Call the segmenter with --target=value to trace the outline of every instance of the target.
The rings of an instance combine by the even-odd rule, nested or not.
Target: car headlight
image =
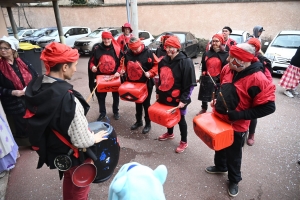
[[[84,46],[88,45],[92,42],[84,42],[83,45]]]

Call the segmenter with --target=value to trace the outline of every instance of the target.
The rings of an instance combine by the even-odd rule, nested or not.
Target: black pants
[[[97,100],[98,98],[99,109],[99,113],[103,115],[106,115],[106,110],[105,101],[107,94],[107,92],[102,92],[100,93],[96,92]],[[112,110],[113,108],[113,113],[116,114],[118,113],[119,109],[119,93],[117,92],[112,92],[113,101]]]
[[[150,123],[150,120],[148,112],[148,108],[150,107],[150,103],[152,91],[153,89],[153,85],[148,85],[147,87],[148,91],[148,95],[146,99],[145,99],[143,103],[135,103],[136,107],[136,117],[137,121],[142,121],[143,108],[144,108],[145,116],[145,123],[148,124]]]
[[[7,118],[8,122],[9,125],[13,135],[17,138],[24,138],[28,137],[28,135],[25,131],[27,125],[26,121],[23,117],[25,113],[24,111],[24,113],[12,115],[11,114],[7,114]]]
[[[257,121],[257,119],[252,119],[249,126],[249,134],[254,134],[256,129]]]
[[[228,169],[228,178],[230,182],[237,183],[242,180],[241,173],[242,152],[242,148],[244,144],[246,133],[247,132],[238,132],[234,131],[234,141],[232,145],[226,148],[219,151],[215,151],[214,163],[217,168],[222,171],[227,171]]]
[[[181,115],[181,118],[178,124],[179,124],[180,133],[181,135],[181,141],[186,142],[187,142],[187,122],[186,124],[185,116],[183,115]],[[170,128],[168,128],[168,133],[170,134],[174,133],[173,132],[174,127]]]

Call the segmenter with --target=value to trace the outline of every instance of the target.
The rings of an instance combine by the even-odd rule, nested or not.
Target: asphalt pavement
[[[232,199],[227,193],[227,175],[214,175],[206,173],[203,169],[213,164],[214,151],[207,147],[196,135],[193,130],[192,120],[201,107],[201,102],[197,100],[199,86],[194,89],[192,96],[192,102],[188,107],[188,113],[186,117],[188,125],[188,147],[181,155],[174,152],[179,143],[180,139],[178,124],[174,130],[175,137],[173,140],[157,141],[158,136],[166,132],[166,128],[153,123],[151,131],[147,134],[141,134],[142,127],[135,131],[131,131],[130,127],[135,121],[135,109],[134,103],[120,101],[120,120],[114,120],[112,110],[112,96],[107,94],[107,115],[111,121],[111,125],[115,128],[121,148],[119,162],[114,174],[118,171],[123,164],[134,161],[155,169],[160,164],[165,164],[169,172],[163,189],[167,200],[199,200]],[[243,150],[242,173],[243,180],[239,183],[239,195],[233,199],[241,200],[300,200],[300,165],[296,163],[300,156],[300,95],[290,98],[283,94],[284,89],[277,86],[280,78],[274,76],[273,81],[276,85],[276,112],[271,115],[258,119],[258,123],[255,136],[255,143],[252,147],[245,145]],[[62,199],[62,183],[59,179],[57,170],[50,170],[45,166],[41,169],[36,169],[38,157],[36,153],[27,147],[20,147],[20,157],[17,161],[16,167],[9,172],[11,173],[0,180],[0,193],[2,197],[6,190],[5,200],[39,200],[44,199],[57,200]],[[81,57],[78,64],[76,73],[70,83],[85,97],[89,96],[87,73],[87,65],[88,57]],[[108,196],[108,189],[112,178],[103,183],[91,185],[90,200],[105,200]],[[90,102],[91,108],[87,116],[89,122],[96,121],[99,115],[98,104],[96,98]],[[198,78],[199,70],[199,65],[194,65]],[[193,63],[199,63],[201,58],[196,58]],[[152,103],[156,100],[153,92]]]

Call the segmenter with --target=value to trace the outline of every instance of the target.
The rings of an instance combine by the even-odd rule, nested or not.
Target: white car
[[[264,56],[268,58],[272,63],[272,65],[273,73],[278,74],[283,74],[287,67],[289,66],[291,59],[295,54],[297,49],[300,45],[300,31],[281,31],[281,32],[277,34],[273,40],[272,40],[267,49]],[[268,45],[268,42],[265,42],[264,45]]]
[[[145,46],[147,46],[154,41],[154,38],[150,32],[144,30],[140,30],[138,31],[139,37],[140,39]],[[114,36],[115,40],[117,40],[119,36],[123,34],[122,32]]]
[[[103,42],[102,41],[102,35],[103,31],[110,31],[112,34],[114,36],[119,33],[119,30],[111,28],[104,29],[102,28],[100,29],[98,29],[92,32],[88,35],[84,37],[77,39],[74,43],[74,48],[78,50],[80,54],[90,54],[92,51],[95,44]]]
[[[19,40],[25,37],[31,36],[37,29],[21,29],[23,30],[19,30],[18,35]],[[15,37],[13,36],[8,36],[11,37]]]
[[[68,46],[72,47],[74,46],[74,42],[78,39],[86,36],[91,32],[90,28],[86,27],[72,26],[68,26],[70,27],[63,27],[63,32],[65,43]],[[41,46],[39,47],[44,47],[50,43],[55,41],[56,42],[60,42],[58,31],[58,29],[47,36],[44,36],[38,39],[37,41],[37,45]]]

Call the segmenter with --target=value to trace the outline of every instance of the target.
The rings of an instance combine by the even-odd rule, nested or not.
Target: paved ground
[[[199,110],[201,105],[197,98],[199,86],[192,95],[192,102],[188,109],[187,121],[189,134],[188,139],[189,146],[183,154],[176,154],[174,150],[177,146],[180,139],[178,126],[175,127],[175,139],[161,142],[156,139],[162,133],[166,132],[166,128],[153,123],[151,133],[145,135],[141,134],[142,127],[137,131],[130,131],[130,127],[134,122],[134,104],[120,100],[120,121],[115,121],[112,117],[112,95],[107,96],[107,113],[111,120],[111,124],[117,132],[121,147],[120,160],[115,172],[124,164],[133,161],[149,166],[153,169],[162,164],[167,166],[168,174],[164,189],[167,200],[202,200],[231,199],[227,193],[227,175],[214,175],[208,174],[204,171],[205,167],[213,165],[214,152],[205,145],[193,132],[192,119]],[[251,147],[245,146],[243,152],[242,174],[243,180],[239,183],[240,193],[235,199],[268,200],[293,200],[300,199],[300,166],[296,163],[300,156],[300,96],[293,98],[289,98],[282,94],[284,89],[277,87],[276,96],[276,103],[277,109],[274,114],[258,120],[255,145]],[[28,199],[35,200],[46,199],[55,200],[62,199],[61,183],[56,170],[50,170],[45,166],[37,171],[37,154],[27,148],[22,147],[20,151],[21,156],[18,160],[16,167],[10,173],[6,193],[6,200]],[[88,58],[83,56],[78,65],[78,70],[71,83],[87,98],[89,94],[86,65]],[[90,200],[107,200],[109,185],[112,179],[104,183],[91,185]],[[90,122],[95,121],[99,115],[97,101],[91,101],[91,109],[87,116]],[[279,78],[274,77],[273,81],[277,85]],[[198,75],[198,66],[194,65]],[[198,58],[193,62],[199,62]],[[154,102],[154,94],[151,101]]]

